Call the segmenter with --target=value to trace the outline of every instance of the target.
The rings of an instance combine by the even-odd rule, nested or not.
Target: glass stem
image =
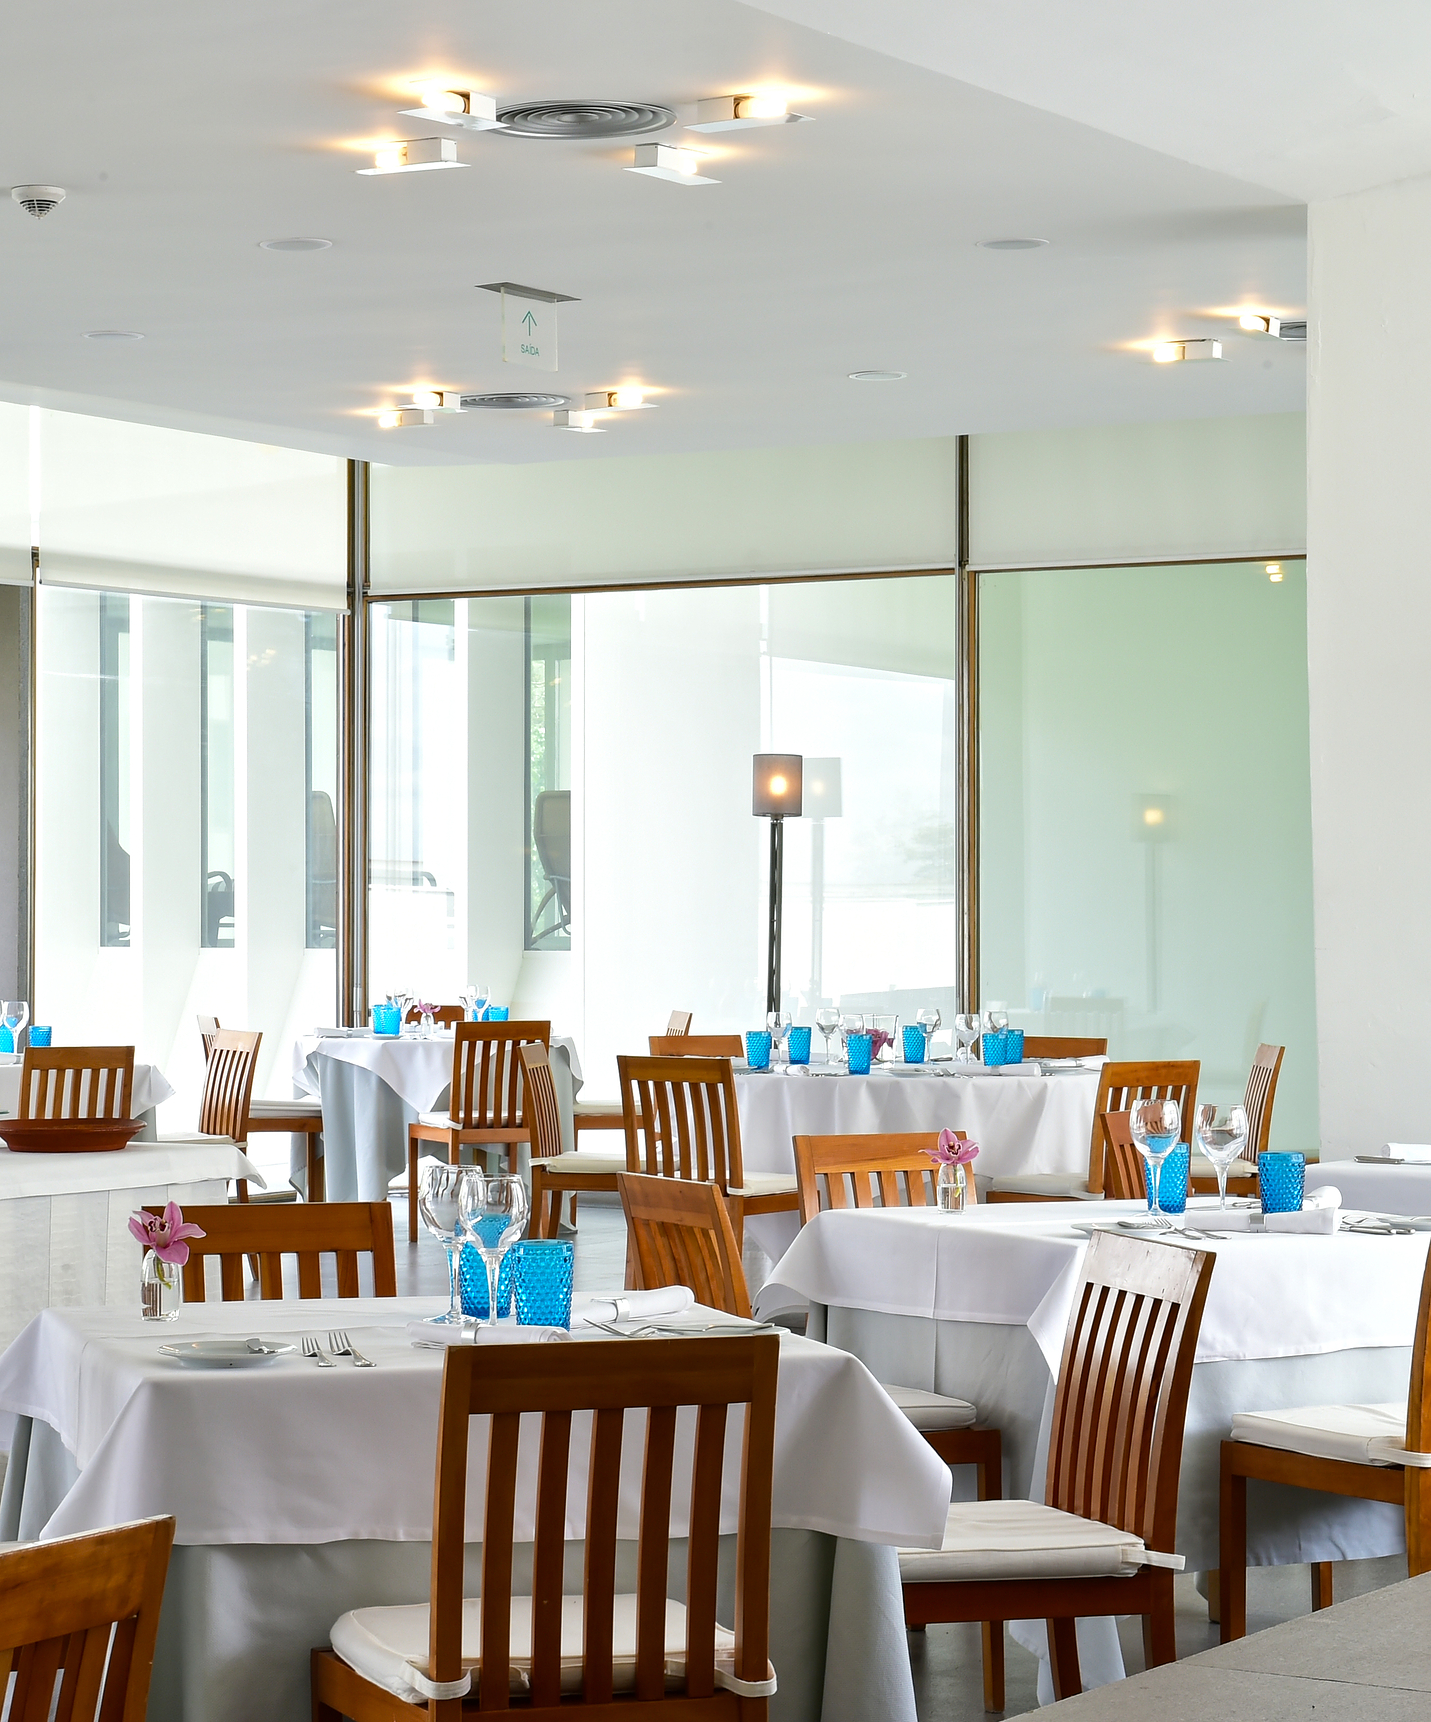
[[[459,1324],[463,1319],[460,1299],[458,1265],[459,1247],[451,1242],[445,1242],[449,1273],[449,1303],[448,1320]]]
[[[1226,1164],[1220,1164],[1215,1167],[1217,1173],[1219,1193],[1219,1209],[1227,1209],[1227,1198],[1226,1187],[1229,1168]]]
[[[487,1326],[496,1327],[498,1320],[498,1299],[501,1259],[501,1255],[484,1252],[484,1263],[487,1271],[489,1294],[489,1312]]]
[[[1159,1180],[1161,1165],[1161,1159],[1150,1158],[1149,1165],[1151,1178],[1152,1212],[1154,1219],[1160,1221],[1162,1217],[1160,1205]]]

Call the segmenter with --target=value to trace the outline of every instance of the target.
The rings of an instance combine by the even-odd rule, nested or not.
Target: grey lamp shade
[[[758,754],[753,757],[753,814],[758,817],[800,817],[802,810],[802,756],[786,754]]]

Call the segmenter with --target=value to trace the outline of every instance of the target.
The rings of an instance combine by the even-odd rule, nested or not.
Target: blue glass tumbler
[[[993,1068],[1002,1066],[1007,1060],[1007,1031],[986,1029],[981,1036],[981,1049],[983,1062],[986,1067]]]
[[[1305,1174],[1305,1155],[1299,1152],[1262,1152],[1258,1157],[1258,1179],[1262,1213],[1299,1212],[1303,1205]]]
[[[904,1062],[908,1064],[924,1064],[926,1055],[926,1038],[923,1028],[915,1023],[903,1026],[901,1033]]]
[[[28,1041],[29,1046],[33,1048],[49,1048],[52,1044],[52,1027],[48,1025],[31,1025],[29,1030]]]
[[[512,1263],[511,1284],[518,1325],[570,1328],[574,1265],[574,1244],[572,1240],[542,1240],[526,1239],[514,1243],[503,1263]]]
[[[11,1053],[15,1050],[12,1033],[8,1027],[0,1023],[0,1053]]]
[[[793,1026],[788,1030],[787,1043],[787,1051],[790,1065],[808,1065],[810,1061],[812,1030],[807,1026]]]
[[[1186,1210],[1190,1168],[1191,1150],[1188,1145],[1180,1143],[1169,1152],[1162,1162],[1158,1178],[1159,1207],[1164,1214],[1183,1214]],[[1145,1177],[1148,1208],[1152,1208],[1151,1181]]]
[[[382,1036],[395,1036],[400,1033],[402,1008],[399,1004],[375,1004],[372,1008],[374,1034]]]
[[[870,1073],[873,1040],[871,1035],[866,1033],[852,1033],[847,1036],[846,1045],[847,1049],[848,1069],[850,1074],[866,1075]]]
[[[505,1022],[509,1020],[510,1013],[509,1007],[489,1005],[485,1011],[483,1020],[491,1022]]]
[[[752,1070],[765,1070],[769,1068],[772,1043],[772,1036],[767,1030],[747,1031],[745,1035],[746,1059],[748,1067]]]
[[[459,1286],[463,1315],[485,1322],[489,1314],[488,1276],[485,1262],[480,1252],[470,1243],[464,1243],[459,1257]],[[505,1317],[511,1313],[514,1244],[503,1256],[500,1269],[498,1295],[498,1316]]]
[[[1005,1051],[1004,1062],[1011,1065],[1022,1064],[1024,1057],[1024,1030],[1009,1028],[1004,1031]]]

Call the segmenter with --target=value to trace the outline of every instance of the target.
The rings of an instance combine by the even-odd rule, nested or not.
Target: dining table
[[[745,1169],[759,1173],[794,1174],[794,1135],[936,1132],[946,1127],[961,1130],[981,1147],[975,1170],[981,1179],[1029,1173],[1085,1174],[1102,1058],[993,1067],[941,1059],[920,1064],[876,1063],[868,1075],[850,1075],[842,1063],[821,1061],[806,1065],[773,1064],[767,1071],[752,1071],[742,1059],[733,1062]],[[799,1223],[796,1213],[749,1216],[745,1229],[774,1262],[793,1242]]]
[[[1086,1203],[1003,1204],[948,1214],[927,1207],[830,1210],[813,1217],[777,1266],[758,1307],[792,1293],[810,1302],[808,1333],[865,1360],[884,1380],[966,1399],[977,1405],[980,1421],[1002,1430],[1006,1495],[1042,1499],[1054,1391],[1067,1322],[1092,1226],[1146,1225],[1146,1203],[1103,1201],[1095,1218]],[[1338,1231],[1192,1237],[1186,1231],[1216,1226],[1216,1197],[1192,1199],[1182,1228],[1158,1234],[1170,1246],[1213,1250],[1216,1256],[1193,1368],[1180,1478],[1177,1548],[1191,1570],[1204,1574],[1218,1567],[1219,1449],[1235,1414],[1313,1404],[1405,1402],[1414,1329],[1431,1230],[1346,1230],[1371,1223],[1349,1209],[1334,1217]],[[1405,1550],[1404,1517],[1396,1506],[1269,1487],[1249,1491],[1247,1548],[1249,1566],[1371,1558]],[[1079,1624],[1087,1685],[1122,1676],[1116,1633],[1090,1621]],[[972,1495],[973,1476],[955,1471],[956,1499]]]
[[[1431,1148],[1421,1151],[1428,1157],[1418,1161],[1396,1159],[1385,1156],[1365,1156],[1352,1160],[1324,1160],[1308,1164],[1304,1174],[1308,1190],[1327,1182],[1339,1188],[1347,1206],[1397,1216],[1431,1216]]]
[[[0,1355],[0,1410],[15,1422],[0,1507],[0,1539],[55,1538],[163,1512],[177,1519],[148,1714],[152,1722],[308,1722],[308,1659],[342,1613],[360,1606],[428,1600],[434,1459],[444,1349],[415,1344],[408,1325],[436,1313],[433,1299],[356,1299],[188,1304],[165,1326],[116,1309],[47,1309]],[[896,1548],[940,1546],[950,1494],[950,1472],[854,1355],[789,1333],[781,1333],[774,1467],[770,1654],[780,1686],[769,1711],[774,1722],[916,1722],[903,1615]],[[228,1335],[296,1346],[249,1369],[192,1369],[159,1350],[165,1344]],[[468,1485],[468,1594],[478,1594],[485,1434],[474,1426]],[[628,1436],[622,1457],[621,1560],[633,1560],[642,1442]],[[314,1367],[299,1341],[340,1327],[375,1367]],[[722,1619],[731,1619],[737,1464],[729,1465],[722,1514]],[[517,1506],[517,1543],[532,1540],[532,1472],[524,1467]],[[576,1311],[569,1343],[630,1344],[588,1325]],[[693,1422],[678,1421],[677,1474],[689,1477]],[[733,1319],[694,1307],[689,1320],[729,1331]],[[583,1510],[574,1496],[568,1510],[567,1538],[583,1535]],[[679,1554],[671,1566],[678,1599],[686,1564]],[[504,1322],[493,1342],[517,1336]],[[685,1531],[676,1507],[672,1535]]]
[[[295,1095],[321,1098],[323,1131],[317,1148],[324,1162],[326,1198],[331,1201],[386,1200],[390,1183],[407,1169],[407,1129],[421,1114],[444,1109],[450,1095],[455,1035],[443,1028],[426,1035],[410,1028],[399,1035],[377,1035],[369,1028],[321,1028],[299,1037],[293,1044],[291,1076]],[[550,1061],[565,1149],[575,1147],[573,1106],[583,1078],[575,1044],[571,1037],[554,1036],[550,1044]],[[306,1183],[306,1143],[294,1137],[290,1151],[290,1182],[302,1192]],[[530,1154],[523,1143],[518,1154],[519,1169],[526,1173]]]
[[[101,1152],[19,1153],[0,1145],[0,1347],[8,1344],[40,1310],[49,1306],[138,1304],[140,1250],[127,1229],[128,1215],[140,1206],[177,1201],[181,1205],[225,1201],[229,1180],[242,1176],[263,1185],[261,1173],[235,1143],[222,1141],[164,1144],[142,1135],[120,1150]],[[172,1091],[160,1072],[148,1065],[135,1066],[134,1114],[148,1113]],[[19,1061],[12,1067],[0,1067],[0,1144],[6,1119],[18,1111]]]

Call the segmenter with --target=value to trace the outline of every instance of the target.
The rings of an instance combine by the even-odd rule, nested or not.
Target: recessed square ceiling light
[[[635,387],[619,388],[586,392],[584,405],[586,412],[620,412],[653,408],[656,403],[645,400],[643,391]]]
[[[495,98],[479,92],[449,88],[439,82],[430,82],[420,86],[419,95],[423,106],[410,110],[402,110],[406,117],[415,117],[476,131],[508,128],[497,118]]]
[[[1281,326],[1279,318],[1266,314],[1251,312],[1244,312],[1239,317],[1239,328],[1247,333],[1269,335],[1275,338],[1279,336]]]
[[[433,410],[413,405],[387,410],[379,414],[377,421],[379,428],[390,429],[432,425],[436,421]]]
[[[700,153],[671,145],[653,143],[635,146],[632,165],[624,170],[681,184],[692,185],[716,184],[720,182],[697,172],[703,159]]]
[[[355,170],[362,175],[374,175],[464,167],[468,164],[457,161],[455,144],[451,139],[398,140],[376,151],[374,167]]]
[[[1153,349],[1153,361],[1158,364],[1219,360],[1223,359],[1222,342],[1208,338],[1198,338],[1184,341],[1158,343]]]
[[[754,93],[701,100],[697,104],[697,118],[684,128],[705,133],[807,122],[812,116],[790,111],[785,98],[773,93]]]
[[[594,423],[594,413],[574,410],[560,410],[553,413],[553,428],[585,434],[604,434],[604,428]]]

